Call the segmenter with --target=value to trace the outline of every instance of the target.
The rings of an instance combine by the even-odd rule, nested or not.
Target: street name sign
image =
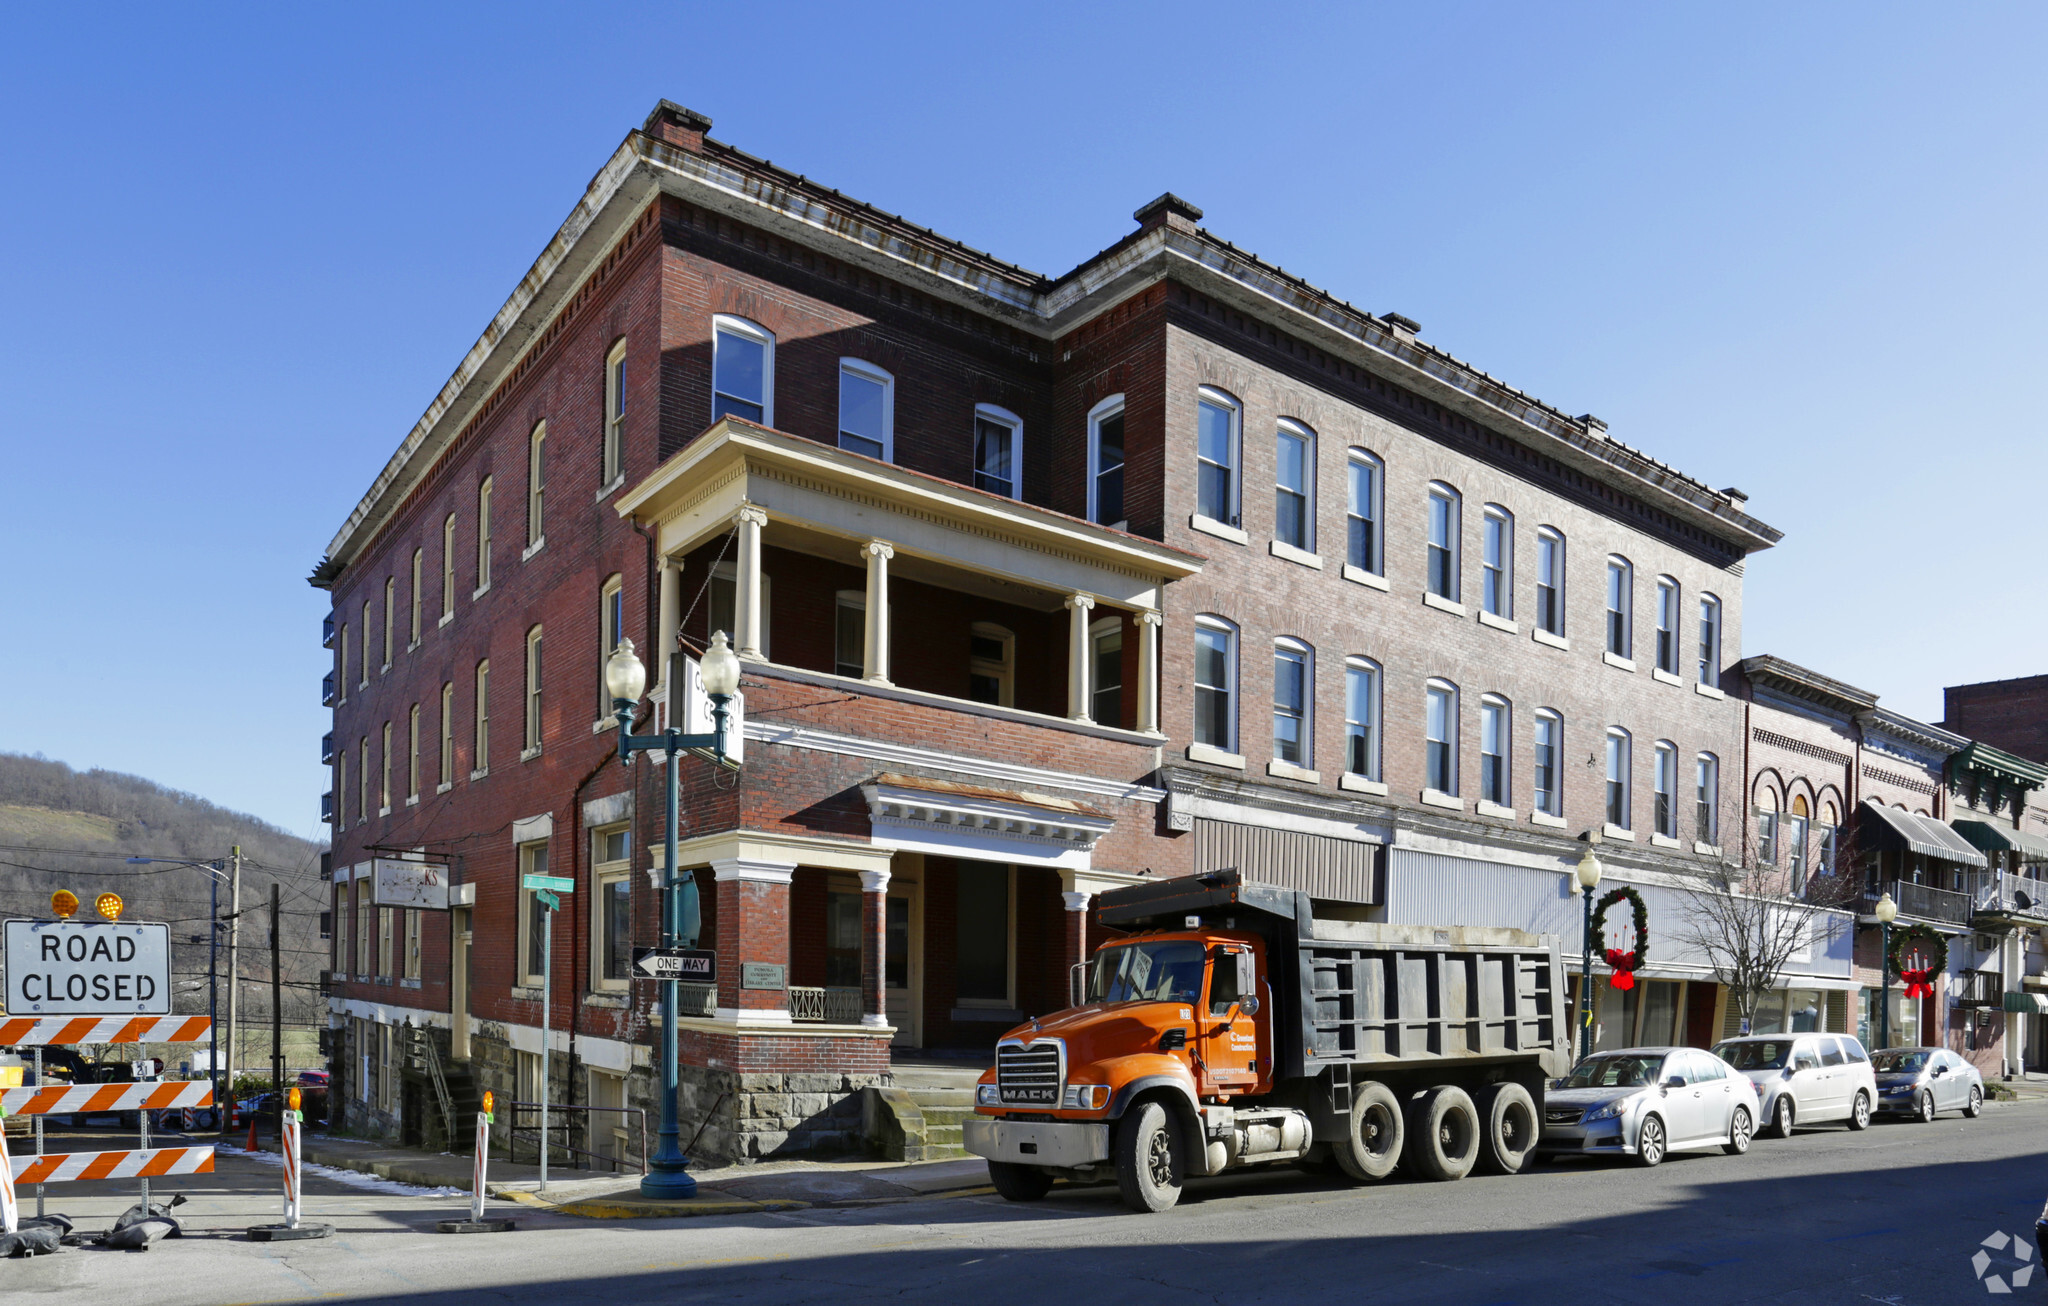
[[[576,882],[571,878],[528,873],[523,876],[522,885],[527,890],[549,890],[559,893],[572,893]]]
[[[4,924],[5,1010],[14,1015],[169,1015],[171,1010],[170,949],[167,923],[9,920]]]
[[[668,948],[641,946],[634,950],[634,969],[639,975],[659,979],[675,979],[690,982],[711,983],[716,981],[716,952],[709,950]]]
[[[537,899],[550,911],[560,910],[560,900],[554,891],[538,888],[533,890]]]

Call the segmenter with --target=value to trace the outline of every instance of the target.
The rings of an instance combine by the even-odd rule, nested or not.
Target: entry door
[[[923,935],[921,883],[894,876],[885,899],[885,1010],[895,1030],[891,1045],[902,1047],[923,1047],[922,1027],[923,1005],[922,981]]]

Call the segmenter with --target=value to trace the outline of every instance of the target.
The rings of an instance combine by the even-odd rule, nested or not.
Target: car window
[[[1691,1057],[1699,1078],[1703,1080],[1717,1081],[1728,1077],[1728,1071],[1719,1058],[1704,1053],[1694,1052]]]
[[[1699,1082],[1690,1054],[1683,1052],[1676,1052],[1667,1056],[1659,1075],[1659,1083],[1677,1079],[1689,1084]]]
[[[1604,1054],[1588,1058],[1576,1067],[1566,1081],[1566,1088],[1644,1087],[1661,1081],[1653,1079],[1659,1068],[1658,1058],[1648,1056]]]
[[[1794,1051],[1792,1059],[1792,1068],[1796,1071],[1810,1070],[1817,1069],[1820,1064],[1819,1058],[1811,1046],[1801,1046]]]
[[[1212,1015],[1227,1015],[1233,1005],[1240,1000],[1237,957],[1235,953],[1219,949],[1214,956],[1211,970],[1209,1010]]]
[[[1887,1049],[1878,1051],[1874,1059],[1874,1069],[1886,1073],[1917,1073],[1933,1064],[1938,1064],[1941,1057],[1947,1054],[1937,1053],[1932,1056],[1924,1051]]]
[[[1822,1064],[1826,1066],[1839,1066],[1846,1063],[1846,1058],[1840,1048],[1838,1040],[1831,1038],[1816,1039],[1821,1057]]]
[[[1869,1058],[1867,1052],[1856,1038],[1848,1036],[1843,1036],[1838,1039],[1851,1063],[1861,1063],[1868,1062]]]
[[[1790,1040],[1772,1040],[1740,1041],[1724,1043],[1712,1049],[1715,1055],[1737,1069],[1746,1071],[1784,1068],[1791,1049]]]

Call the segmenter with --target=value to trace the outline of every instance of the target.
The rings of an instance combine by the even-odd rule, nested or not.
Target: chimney
[[[1140,231],[1144,232],[1163,225],[1178,231],[1194,233],[1204,213],[1201,209],[1171,192],[1166,192],[1135,211],[1133,217],[1139,223]]]
[[[1580,415],[1577,420],[1581,422],[1585,427],[1589,436],[1601,439],[1607,438],[1608,425],[1605,421],[1590,413]]]
[[[681,149],[692,152],[700,150],[713,121],[707,116],[663,99],[643,123],[642,131],[649,136]]]
[[[1382,319],[1396,337],[1404,343],[1413,343],[1417,340],[1421,325],[1412,319],[1397,313],[1389,312],[1381,315]]]

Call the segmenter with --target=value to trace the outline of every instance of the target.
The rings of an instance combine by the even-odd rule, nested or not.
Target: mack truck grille
[[[1041,1042],[1027,1047],[1014,1044],[998,1046],[996,1064],[998,1095],[1004,1104],[1058,1107],[1063,1084],[1063,1048],[1058,1042]]]

